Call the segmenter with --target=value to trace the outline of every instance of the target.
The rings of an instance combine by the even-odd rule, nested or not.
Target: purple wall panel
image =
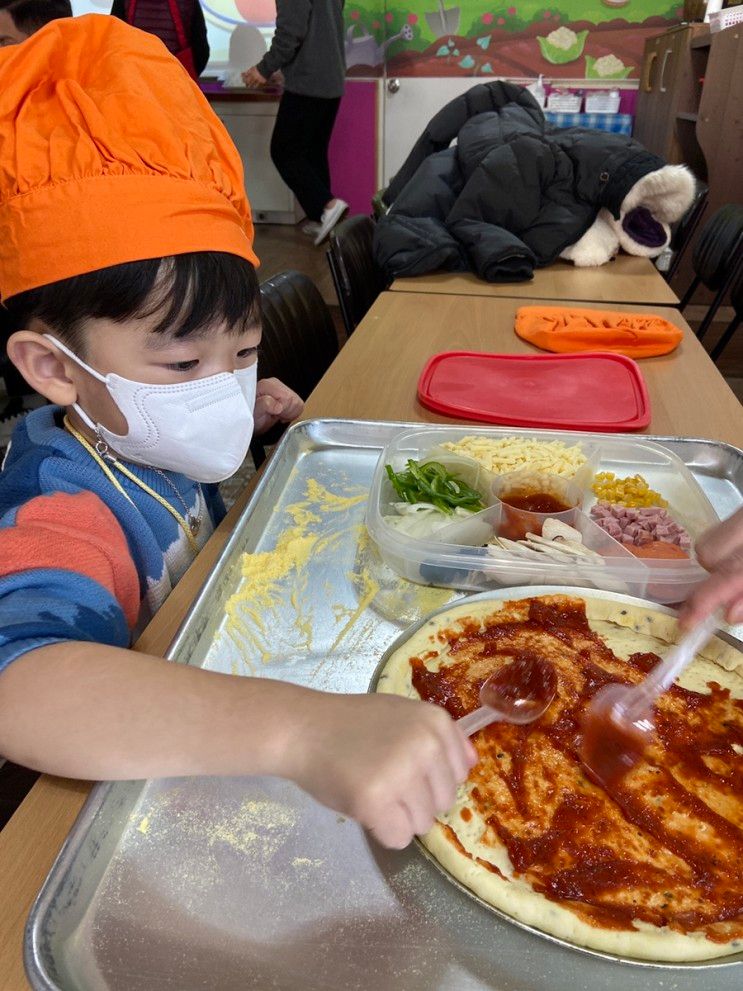
[[[377,126],[376,99],[377,82],[348,79],[346,85],[345,94],[341,103],[330,147],[330,165],[334,194],[349,203],[350,214],[371,212],[371,198],[377,189],[376,164],[376,151]]]

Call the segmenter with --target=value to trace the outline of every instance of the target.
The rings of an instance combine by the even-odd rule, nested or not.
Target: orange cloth
[[[243,182],[242,162],[231,138],[185,70],[157,38],[106,14],[55,20],[23,43],[0,52],[0,298],[115,264],[196,251],[223,251],[258,263],[252,248],[253,227]]]
[[[576,307],[524,306],[517,310],[515,329],[517,335],[542,349],[560,353],[591,351],[617,352],[635,359],[663,355],[675,349],[682,339],[682,331],[669,321],[658,316],[587,309]]]

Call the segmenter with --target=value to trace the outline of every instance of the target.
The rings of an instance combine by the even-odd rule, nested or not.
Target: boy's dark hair
[[[79,356],[84,355],[85,343],[82,327],[87,319],[104,319],[121,322],[134,318],[158,317],[153,332],[167,332],[177,338],[202,333],[215,324],[223,324],[229,332],[237,334],[260,324],[260,290],[254,266],[243,258],[224,252],[194,252],[174,256],[120,264],[23,292],[5,300],[0,312],[1,337],[4,344],[12,332],[29,327],[34,318],[41,321]]]
[[[17,29],[27,35],[31,35],[53,20],[73,16],[70,0],[0,0],[0,10],[6,10],[10,15]]]

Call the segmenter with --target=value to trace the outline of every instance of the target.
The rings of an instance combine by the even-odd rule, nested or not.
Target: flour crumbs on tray
[[[243,802],[236,814],[212,826],[207,833],[207,841],[210,847],[223,843],[242,854],[258,856],[263,863],[274,857],[281,849],[296,826],[296,815],[294,811],[274,801],[266,799],[258,800],[251,799]]]
[[[296,856],[294,843],[299,825],[297,810],[287,803],[265,794],[257,794],[238,802],[226,802],[218,797],[223,794],[217,782],[215,789],[214,802],[193,800],[182,786],[164,789],[152,799],[145,810],[139,809],[130,819],[136,841],[157,850],[167,847],[183,850],[178,869],[179,876],[170,880],[185,891],[192,886],[195,891],[224,883],[224,870],[229,870],[235,856],[263,871],[272,871],[271,864],[281,862],[297,869],[318,869],[325,861],[316,858]]]
[[[325,865],[325,860],[320,858],[294,857],[292,860],[292,866],[297,869],[319,867]]]
[[[333,485],[308,477],[303,490],[304,498],[278,509],[272,519],[273,549],[244,554],[240,561],[240,584],[224,606],[227,619],[223,629],[231,642],[232,674],[257,674],[260,667],[269,665],[277,658],[317,656],[311,677],[318,676],[329,657],[337,657],[342,646],[344,661],[361,655],[380,614],[398,625],[407,625],[453,598],[450,590],[423,587],[404,581],[384,564],[363,523],[369,488],[336,481]]]
[[[289,604],[293,615],[291,644],[295,650],[311,651],[313,634],[313,608],[308,590],[308,565],[337,547],[350,530],[358,526],[367,497],[367,490],[355,485],[340,492],[332,491],[311,477],[305,485],[305,498],[284,508],[281,514],[288,524],[278,537],[274,550],[244,554],[241,561],[241,586],[229,599],[226,606],[228,634],[247,649],[244,654],[250,673],[256,673],[248,658],[254,655],[265,664],[270,662],[276,646],[277,614]]]

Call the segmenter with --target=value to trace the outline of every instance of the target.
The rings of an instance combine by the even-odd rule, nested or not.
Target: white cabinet
[[[248,98],[244,100],[214,101],[212,107],[227,128],[242,158],[245,175],[245,184],[254,222],[262,223],[295,224],[303,215],[292,193],[280,177],[270,157],[270,142],[279,101],[252,101]]]
[[[431,117],[447,103],[483,80],[468,77],[462,78],[402,77],[387,80],[384,96],[383,151],[383,183],[385,187],[401,166]]]

